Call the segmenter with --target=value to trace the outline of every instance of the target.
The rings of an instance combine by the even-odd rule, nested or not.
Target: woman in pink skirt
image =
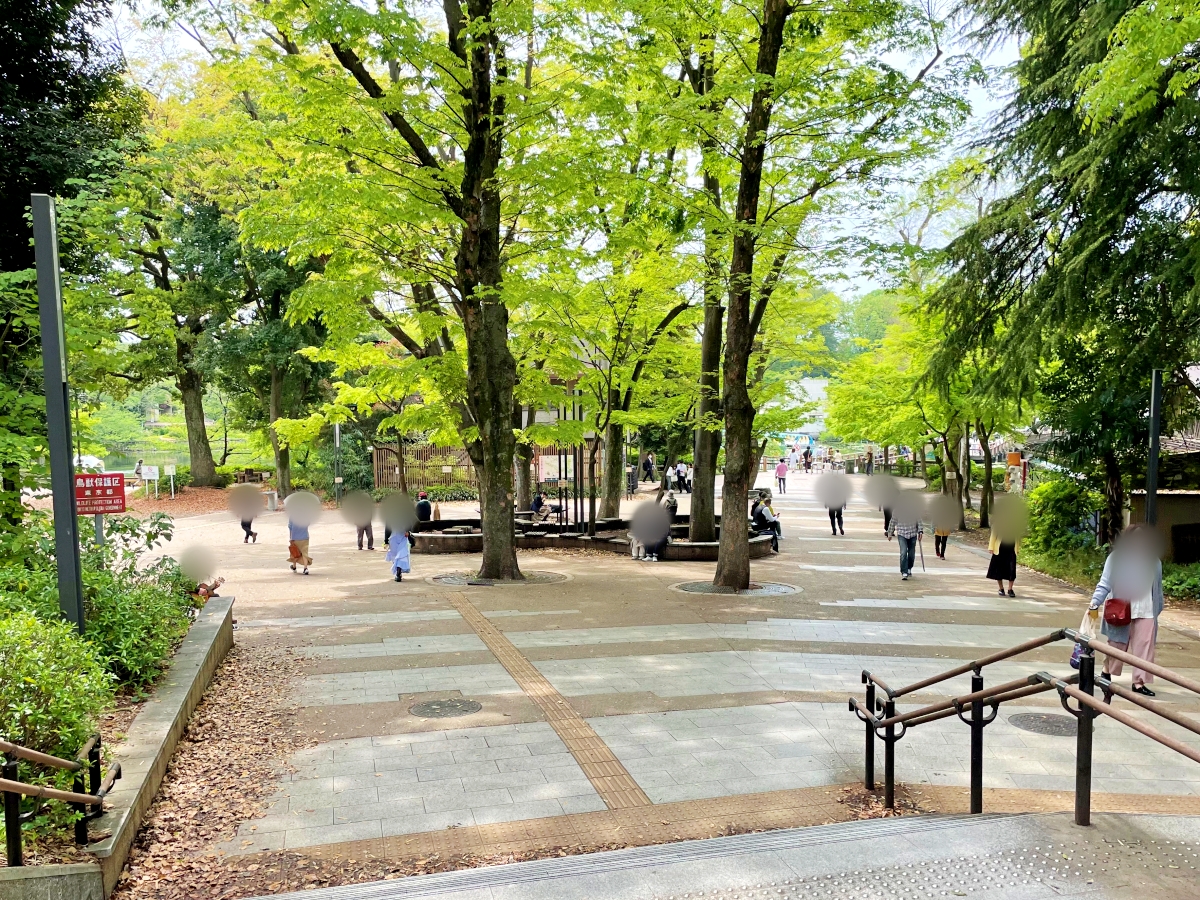
[[[1150,662],[1154,662],[1157,631],[1157,619],[1163,608],[1162,569],[1155,533],[1141,524],[1130,525],[1120,538],[1105,563],[1102,575],[1089,606],[1096,610],[1103,604],[1124,601],[1129,604],[1129,623],[1122,625],[1110,623],[1107,614],[1101,630],[1112,646]],[[1147,685],[1153,681],[1153,675],[1134,666],[1132,676],[1134,692],[1152,697],[1156,694]],[[1123,662],[1108,656],[1103,672],[1118,677],[1123,671]]]

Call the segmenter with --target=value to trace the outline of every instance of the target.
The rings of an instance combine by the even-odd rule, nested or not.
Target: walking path
[[[898,686],[1063,626],[1077,626],[1087,598],[1022,570],[1016,600],[998,597],[977,554],[952,544],[946,562],[933,557],[931,541],[912,581],[900,581],[897,546],[884,539],[881,515],[857,498],[846,511],[846,537],[830,535],[828,518],[813,496],[814,476],[791,475],[788,494],[775,498],[785,531],[779,555],[753,563],[753,580],[795,590],[734,596],[685,592],[679,584],[711,581],[713,564],[639,562],[609,554],[521,553],[522,569],[561,575],[554,583],[484,586],[438,584],[433,575],[471,570],[477,556],[413,556],[416,571],[400,585],[389,580],[382,552],[356,551],[353,528],[332,514],[312,528],[312,576],[293,575],[286,566],[286,525],[280,514],[260,518],[258,545],[243,545],[235,520],[211,516],[181,521],[171,553],[192,542],[215,548],[236,606],[240,647],[292,647],[303,658],[294,727],[310,746],[283,761],[270,806],[216,848],[230,856],[292,849],[323,858],[401,857],[438,852],[503,852],[606,842],[645,844],[736,831],[836,822],[849,816],[834,788],[862,778],[862,728],[845,706],[865,667]],[[1044,695],[1005,706],[985,737],[986,808],[1013,811],[1068,809],[1074,774],[1074,739],[1022,729],[1030,714],[1062,713],[1056,698]],[[1200,813],[1200,766],[1103,717],[1097,723],[1094,773],[1097,809]],[[965,810],[969,742],[966,727],[952,718],[915,728],[897,747],[897,774],[943,811]],[[990,684],[1045,670],[1067,674],[1070,647],[1059,643],[985,670]],[[1159,646],[1160,663],[1200,678],[1199,641],[1164,627]],[[970,688],[965,675],[905,699],[919,706]],[[1200,704],[1170,686],[1155,684],[1162,700],[1195,714]],[[1155,724],[1199,748],[1195,734]],[[413,712],[424,701],[458,701]]]

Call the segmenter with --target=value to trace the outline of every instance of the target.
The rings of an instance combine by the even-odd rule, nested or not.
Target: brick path
[[[389,581],[382,553],[354,550],[354,530],[331,515],[313,528],[311,577],[295,576],[287,569],[283,518],[261,518],[259,544],[243,546],[236,522],[218,516],[187,520],[173,546],[200,541],[218,550],[239,620],[237,640],[247,648],[268,644],[293,647],[305,658],[305,674],[295,687],[296,727],[317,745],[281,762],[278,790],[264,817],[243,823],[224,853],[300,848],[313,855],[403,855],[453,850],[498,851],[611,841],[644,843],[710,835],[726,826],[744,830],[826,822],[846,817],[833,788],[861,777],[862,729],[845,709],[847,693],[859,694],[863,667],[897,686],[1079,620],[1086,598],[1022,570],[1016,600],[997,597],[977,554],[952,544],[947,563],[926,554],[926,570],[901,582],[895,545],[883,539],[881,515],[857,500],[847,512],[845,537],[833,537],[811,490],[815,478],[793,474],[788,495],[776,498],[786,531],[780,555],[754,563],[753,579],[795,586],[795,593],[753,596],[689,594],[671,588],[678,583],[711,580],[712,564],[638,562],[616,556],[522,553],[522,568],[567,574],[559,584],[457,587],[431,583],[429,576],[469,568],[474,558],[414,556],[415,572],[400,585]],[[1074,740],[1018,730],[1009,720],[1022,712],[1062,712],[1055,699],[1043,696],[1006,706],[985,733],[988,804],[1059,809],[1073,786]],[[1099,809],[1200,812],[1200,767],[1109,720],[1098,722],[1094,773]],[[898,776],[948,810],[965,803],[968,739],[965,725],[948,718],[916,729],[897,746]],[[985,670],[989,684],[1039,671],[1067,672],[1067,645],[1054,645]],[[1159,661],[1197,677],[1199,641],[1164,628]],[[462,697],[480,703],[480,712],[458,718],[419,718],[409,711],[419,701]],[[965,676],[906,699],[917,706],[969,688]],[[1200,702],[1158,684],[1161,699],[1196,714]],[[1200,746],[1198,737],[1168,726],[1166,730]]]

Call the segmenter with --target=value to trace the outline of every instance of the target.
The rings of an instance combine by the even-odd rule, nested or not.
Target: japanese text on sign
[[[78,515],[91,515],[115,513],[126,512],[125,481],[123,473],[99,474],[78,473],[75,477],[75,492]]]

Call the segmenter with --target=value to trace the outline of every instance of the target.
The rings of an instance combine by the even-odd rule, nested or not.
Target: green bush
[[[193,586],[169,557],[139,569],[138,558],[171,536],[172,523],[169,517],[160,513],[143,520],[127,516],[106,516],[106,545],[102,548],[95,547],[91,521],[80,521],[81,556],[86,624],[84,638],[110,674],[126,687],[142,688],[154,680],[189,627],[193,605],[189,591]],[[0,614],[31,613],[49,624],[61,621],[50,517],[32,512],[23,531],[0,544]]]
[[[1200,563],[1178,564],[1168,562],[1164,564],[1163,581],[1163,590],[1165,595],[1173,599],[1195,601],[1200,599]]]
[[[1027,495],[1029,514],[1029,532],[1025,544],[1034,552],[1065,551],[1089,547],[1094,543],[1094,537],[1087,519],[1101,507],[1103,501],[1099,494],[1075,479],[1059,477],[1045,480],[1032,489]]]
[[[15,743],[53,755],[72,757],[95,731],[99,715],[113,699],[113,677],[105,672],[92,647],[68,623],[44,621],[27,612],[18,612],[0,619],[0,670],[5,674],[0,680],[0,734]]]
[[[464,484],[455,484],[451,485],[432,485],[423,489],[427,491],[430,500],[439,502],[479,500],[479,492],[477,488]],[[417,492],[412,490],[414,498]]]
[[[0,735],[17,744],[60,757],[73,758],[98,727],[99,715],[112,703],[113,677],[105,671],[90,644],[78,636],[72,626],[61,621],[48,622],[26,612],[0,618],[0,703]],[[27,840],[69,827],[78,815],[63,804],[53,802],[34,815],[22,829]],[[18,762],[17,780],[67,789],[72,789],[72,773]],[[0,821],[0,836],[5,831]]]

